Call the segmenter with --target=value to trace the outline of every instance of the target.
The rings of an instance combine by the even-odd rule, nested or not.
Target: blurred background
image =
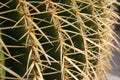
[[[118,51],[114,49],[112,49],[112,52],[114,56],[113,57],[113,61],[111,61],[112,69],[111,71],[108,71],[108,74],[106,79],[104,80],[120,80],[120,51]],[[120,44],[120,25],[115,25],[115,29],[114,30],[116,34],[117,34],[119,38],[117,38],[117,39]],[[120,48],[120,45],[119,44],[117,45],[118,44],[114,44]],[[120,23],[120,20],[117,21]],[[114,60],[114,64],[113,62]]]

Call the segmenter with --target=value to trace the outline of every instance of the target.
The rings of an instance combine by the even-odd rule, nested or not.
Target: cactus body
[[[8,55],[5,56],[5,58],[10,58],[5,60],[6,64],[2,64],[2,68],[6,70],[6,79],[28,80],[103,80],[105,75],[105,71],[109,68],[109,59],[111,55],[109,51],[110,46],[113,46],[111,41],[114,37],[112,35],[113,33],[111,28],[115,22],[114,16],[116,17],[115,13],[111,7],[117,1],[105,0],[6,0],[4,1],[0,1],[1,5],[0,10],[1,11],[0,16],[1,20],[0,21],[1,33],[2,39],[5,45],[5,47],[2,43],[3,49]]]

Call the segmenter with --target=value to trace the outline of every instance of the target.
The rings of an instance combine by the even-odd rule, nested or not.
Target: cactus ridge
[[[0,79],[3,80],[103,80],[106,74],[106,71],[111,68],[110,61],[112,54],[110,50],[112,48],[119,50],[119,48],[111,42],[114,40],[117,44],[118,43],[116,39],[117,35],[113,32],[114,24],[117,24],[117,20],[119,17],[115,10],[114,5],[119,5],[119,3],[115,0],[58,0],[2,0],[0,3],[0,32],[1,30],[0,39],[0,46],[1,51],[0,56]]]

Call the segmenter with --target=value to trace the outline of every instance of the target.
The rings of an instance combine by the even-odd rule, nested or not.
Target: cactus
[[[116,23],[116,19],[118,16],[114,10],[113,5],[119,3],[115,0],[60,0],[2,0],[0,3],[0,14],[1,44],[2,48],[0,49],[5,53],[1,53],[0,58],[4,61],[0,63],[0,67],[5,72],[0,74],[5,77],[1,77],[2,80],[59,80],[103,80],[105,76],[107,70],[110,66],[109,61],[112,55],[110,52],[111,47],[117,48],[110,42],[115,39],[113,35],[114,33],[112,29],[114,23]]]

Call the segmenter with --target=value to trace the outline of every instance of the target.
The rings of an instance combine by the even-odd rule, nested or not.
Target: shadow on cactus
[[[0,3],[0,26],[1,36],[0,40],[1,44],[1,50],[0,61],[1,59],[0,68],[0,75],[1,80],[103,80],[105,76],[107,70],[110,66],[109,61],[112,56],[110,52],[110,48],[112,47],[116,48],[111,41],[116,38],[112,35],[115,34],[112,29],[113,24],[117,22],[117,18],[118,16],[114,10],[113,5],[114,3],[117,4],[117,1],[113,0],[114,1],[108,0],[2,0]]]

